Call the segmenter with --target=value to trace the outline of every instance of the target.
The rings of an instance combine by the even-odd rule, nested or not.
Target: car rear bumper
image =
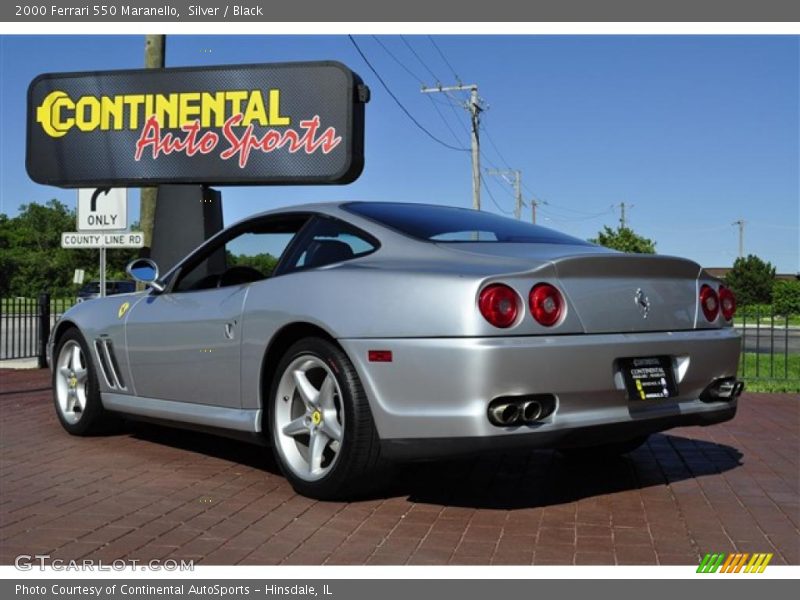
[[[355,365],[367,393],[378,432],[388,454],[408,458],[427,458],[495,448],[569,446],[591,444],[643,435],[682,425],[708,425],[733,418],[736,408],[736,400],[708,402],[698,398],[712,380],[736,376],[740,343],[738,333],[730,329],[620,334],[473,338],[399,339],[341,339],[341,344]],[[630,400],[616,362],[621,358],[670,355],[679,395],[665,400]],[[499,427],[488,422],[487,407],[494,398],[551,393],[556,399],[556,412],[537,424]],[[392,362],[369,362],[369,350],[391,350]]]
[[[628,420],[598,425],[534,431],[515,435],[501,435],[483,437],[386,439],[381,441],[382,456],[391,460],[408,460],[431,459],[527,449],[577,447],[599,445],[644,436],[676,427],[693,425],[706,426],[730,420],[735,416],[737,407],[735,400],[713,410],[696,413],[670,415],[637,420]]]

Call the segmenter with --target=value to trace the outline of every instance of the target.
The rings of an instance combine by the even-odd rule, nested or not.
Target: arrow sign
[[[100,188],[83,188],[78,190],[77,231],[121,231],[127,229],[127,188],[112,188],[102,187]]]
[[[93,193],[91,197],[90,206],[90,212],[96,212],[97,202],[98,197],[101,193],[107,196],[111,188],[97,188]]]

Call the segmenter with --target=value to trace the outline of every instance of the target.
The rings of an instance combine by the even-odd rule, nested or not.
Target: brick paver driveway
[[[399,469],[382,497],[347,503],[321,503],[296,495],[278,472],[267,450],[235,441],[140,424],[117,436],[76,439],[63,432],[53,412],[47,371],[0,372],[0,440],[0,563],[9,565],[18,554],[47,554],[60,559],[181,558],[216,564],[695,564],[704,553],[718,551],[774,552],[773,564],[800,564],[800,440],[800,398],[793,395],[744,394],[735,421],[708,428],[685,428],[653,436],[648,444],[628,457],[599,465],[577,465],[550,451],[407,466]]]

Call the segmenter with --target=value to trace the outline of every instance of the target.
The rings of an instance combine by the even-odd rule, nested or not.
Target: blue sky
[[[440,94],[433,98],[419,93],[420,83],[452,83],[456,74],[464,83],[477,83],[489,109],[483,114],[483,166],[522,169],[526,202],[533,195],[548,203],[539,207],[539,223],[587,239],[605,225],[617,225],[619,202],[634,206],[628,212],[629,225],[656,241],[659,253],[687,256],[708,267],[731,265],[737,254],[738,232],[732,221],[745,219],[745,250],[772,262],[782,272],[800,272],[800,104],[800,44],[798,36],[447,36],[434,37],[450,68],[427,36],[382,36],[378,38],[406,68],[401,67],[370,35],[356,37],[364,52],[408,110],[434,134],[452,145],[468,146],[467,114]],[[360,74],[374,92],[367,108],[365,173],[349,186],[223,188],[226,224],[268,208],[306,201],[346,199],[409,200],[471,207],[470,155],[441,147],[415,128],[390,99],[345,36],[210,36],[172,35],[168,37],[167,66],[329,59],[340,60]],[[39,73],[140,67],[143,63],[143,36],[1,36],[0,51],[0,212],[15,215],[20,204],[58,198],[74,206],[76,192],[34,184],[24,171],[25,93],[30,80]],[[483,190],[483,208],[500,214],[513,211],[512,188],[495,177],[484,177],[495,201]],[[137,218],[138,202],[132,202],[131,221]]]

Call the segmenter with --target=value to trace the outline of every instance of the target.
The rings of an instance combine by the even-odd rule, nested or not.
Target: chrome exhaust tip
[[[490,402],[487,411],[489,422],[496,426],[507,427],[521,424],[532,425],[537,425],[541,423],[556,411],[557,399],[553,394],[530,394],[526,395],[497,397]]]
[[[515,402],[500,402],[489,406],[489,419],[494,425],[503,426],[509,426],[515,424],[519,419],[521,415],[521,411],[519,405]]]
[[[729,401],[738,398],[744,390],[744,382],[731,377],[714,380],[700,395],[700,399],[704,401]]]
[[[529,424],[537,421],[543,416],[543,408],[541,403],[535,400],[523,402],[522,409],[522,420]]]

